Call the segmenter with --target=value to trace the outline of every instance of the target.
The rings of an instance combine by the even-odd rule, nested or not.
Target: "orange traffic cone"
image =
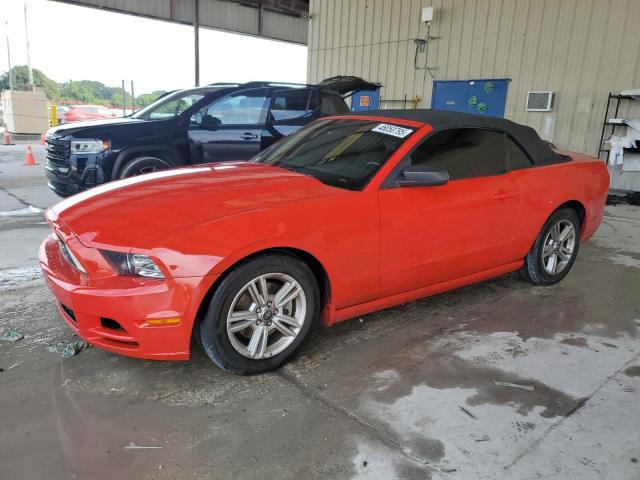
[[[46,141],[45,139],[45,135],[43,133],[41,136],[40,143],[41,145],[45,145]]]
[[[5,130],[3,134],[3,145],[14,145],[14,143],[12,141],[11,137],[7,131]]]
[[[36,165],[31,146],[27,146],[25,161],[24,165],[27,166],[31,166]]]

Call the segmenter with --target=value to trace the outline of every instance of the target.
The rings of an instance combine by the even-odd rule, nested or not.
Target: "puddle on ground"
[[[437,473],[432,471],[429,467],[412,461],[403,456],[379,446],[375,446],[360,440],[356,440],[357,446],[357,452],[352,461],[354,473],[350,478],[353,480],[389,480],[393,479],[404,480],[434,480],[442,478]]]
[[[640,377],[640,366],[634,366],[626,368],[623,372],[624,374],[630,377]]]

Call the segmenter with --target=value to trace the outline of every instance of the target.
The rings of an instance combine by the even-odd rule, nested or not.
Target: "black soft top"
[[[507,134],[524,149],[535,164],[548,164],[567,161],[567,157],[555,152],[547,143],[542,140],[534,129],[505,119],[457,112],[429,109],[412,109],[408,110],[390,109],[388,110],[371,110],[364,112],[351,112],[345,115],[379,116],[420,122],[431,125],[435,132],[457,128],[483,128],[500,131]]]

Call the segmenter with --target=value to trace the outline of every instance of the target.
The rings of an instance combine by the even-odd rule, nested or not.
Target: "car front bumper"
[[[187,360],[190,355],[191,333],[200,302],[206,291],[209,278],[198,277],[158,280],[113,275],[100,278],[91,278],[72,267],[62,255],[58,237],[53,233],[42,243],[39,253],[39,260],[48,287],[55,298],[58,310],[69,326],[83,339],[93,345],[115,353],[138,358],[164,360]],[[64,238],[65,242],[79,258],[83,258],[81,243]],[[177,324],[153,324],[159,319],[180,319]]]
[[[49,188],[59,196],[64,197],[70,196],[105,182],[105,174],[102,165],[108,153],[102,153],[98,154],[83,154],[81,155],[71,154],[65,159],[54,159],[47,157],[45,168]]]

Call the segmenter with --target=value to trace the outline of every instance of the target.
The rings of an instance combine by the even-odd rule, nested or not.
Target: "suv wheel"
[[[122,179],[167,169],[172,167],[170,163],[160,158],[149,156],[144,156],[135,158],[127,162],[122,169],[118,177]]]

